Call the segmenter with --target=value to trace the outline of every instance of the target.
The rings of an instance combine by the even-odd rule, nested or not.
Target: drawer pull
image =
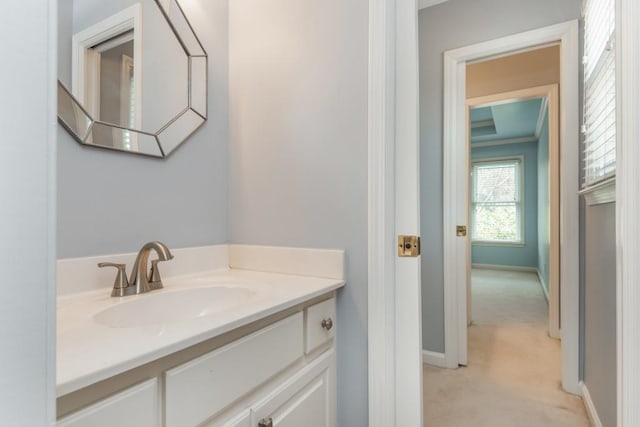
[[[272,418],[267,418],[269,419],[263,419],[258,423],[258,427],[273,427],[273,422]]]
[[[321,326],[328,331],[330,331],[331,330],[333,326],[333,322],[331,318],[326,318],[328,319],[323,319],[321,323]]]

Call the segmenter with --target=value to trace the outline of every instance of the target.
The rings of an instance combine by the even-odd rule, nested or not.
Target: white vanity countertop
[[[110,298],[110,289],[81,293],[57,298],[57,395],[61,396],[201,342],[337,289],[345,285],[343,280],[269,273],[231,269],[165,279],[163,289],[142,295],[119,298]],[[113,306],[151,297],[159,294],[212,286],[231,288],[238,287],[251,291],[238,306],[192,319],[154,324],[135,325],[135,321],[128,327],[110,327],[97,322],[94,315]]]

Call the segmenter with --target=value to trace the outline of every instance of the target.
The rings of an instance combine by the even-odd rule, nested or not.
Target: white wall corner
[[[242,245],[231,244],[229,248],[229,264],[230,268],[276,273],[309,276],[341,280],[345,280],[345,251],[334,249],[314,249],[267,246]]]
[[[603,426],[599,418],[596,408],[588,390],[587,385],[581,382],[582,395],[586,410],[588,416],[592,426],[595,427],[601,427]]]
[[[441,368],[447,368],[446,358],[444,353],[434,352],[426,350],[423,350],[422,358],[424,364]]]
[[[437,5],[445,2],[449,0],[419,0],[418,5],[420,10],[421,9],[422,9]]]

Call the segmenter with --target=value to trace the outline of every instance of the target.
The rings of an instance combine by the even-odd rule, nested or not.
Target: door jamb
[[[417,1],[369,0],[369,125],[368,148],[368,331],[369,427],[422,425],[422,374],[420,258],[405,258],[398,260],[396,253],[396,233],[419,235],[419,156],[415,155],[419,151],[418,86]],[[405,184],[404,193],[415,192],[415,196],[396,200],[396,188]],[[399,223],[405,226],[402,230],[396,228]],[[396,166],[396,162],[403,162],[400,169]],[[397,283],[402,283],[402,289],[398,288]]]
[[[561,41],[561,105],[560,132],[562,144],[560,157],[562,175],[560,195],[562,201],[561,214],[561,322],[563,326],[562,355],[562,383],[565,390],[580,395],[579,354],[579,221],[579,177],[579,83],[575,76],[579,76],[579,27],[577,19],[567,22],[517,34],[445,52],[444,57],[444,155],[443,184],[444,232],[445,362],[448,368],[457,368],[460,361],[460,333],[459,323],[466,318],[466,269],[467,240],[456,238],[455,225],[467,223],[464,193],[467,177],[461,174],[466,168],[466,129],[465,116],[466,94],[465,79],[467,62],[507,52],[520,50],[557,41]]]
[[[640,124],[637,119],[640,114],[640,54],[637,41],[640,36],[640,4],[635,0],[616,0],[616,55],[617,143],[616,204],[617,322],[617,425],[623,427],[640,425],[640,407],[637,403],[640,398],[640,316],[637,311],[640,304],[640,288],[637,283],[640,276],[640,226],[637,221],[640,214],[640,192],[638,191],[640,154]]]

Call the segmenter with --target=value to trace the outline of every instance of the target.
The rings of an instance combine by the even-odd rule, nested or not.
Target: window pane
[[[475,205],[475,222],[473,232],[473,239],[487,241],[504,241],[506,242],[521,241],[520,230],[520,219],[516,203],[512,204],[490,205]]]
[[[515,161],[508,164],[503,164],[481,165],[476,166],[476,172],[475,177],[476,187],[475,202],[514,202],[518,200],[518,191],[516,165]]]

